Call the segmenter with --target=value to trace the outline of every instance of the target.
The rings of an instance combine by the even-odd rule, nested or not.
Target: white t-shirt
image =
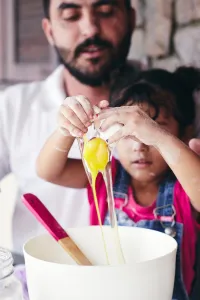
[[[31,237],[45,232],[42,226],[28,210],[21,201],[21,196],[25,193],[33,193],[44,203],[64,228],[71,227],[89,225],[89,209],[86,189],[72,189],[51,184],[44,181],[37,176],[35,166],[36,159],[41,149],[48,137],[52,134],[56,127],[57,112],[65,97],[63,86],[63,67],[59,66],[45,81],[12,86],[0,94],[0,180],[10,172],[14,173],[18,182],[19,188],[16,201],[13,218],[13,237],[14,251],[21,253],[24,242]],[[72,147],[69,155],[73,158],[80,158],[80,153],[77,142]]]

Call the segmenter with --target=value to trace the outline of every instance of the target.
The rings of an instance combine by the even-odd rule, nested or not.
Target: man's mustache
[[[107,41],[104,40],[98,37],[93,37],[95,38],[89,38],[82,43],[78,46],[77,47],[75,51],[75,57],[77,57],[83,52],[84,52],[87,47],[92,46],[96,46],[102,48],[112,48],[112,44]]]

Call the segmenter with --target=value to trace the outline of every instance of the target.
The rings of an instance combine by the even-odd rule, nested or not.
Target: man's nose
[[[82,19],[80,23],[80,28],[82,35],[86,38],[91,38],[95,36],[95,35],[99,33],[100,29],[99,30],[99,25],[98,18],[94,18],[96,17],[90,13],[84,13]]]

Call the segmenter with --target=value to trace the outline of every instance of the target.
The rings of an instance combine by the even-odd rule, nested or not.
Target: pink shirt
[[[175,183],[174,194],[174,206],[176,210],[176,222],[182,223],[184,226],[184,230],[182,244],[182,266],[183,278],[187,291],[190,295],[193,280],[194,278],[195,251],[196,247],[196,232],[197,228],[196,223],[193,217],[189,198],[178,181]],[[122,210],[135,222],[142,220],[155,220],[154,216],[153,211],[156,205],[156,200],[152,205],[148,207],[143,207],[136,203],[131,189],[130,187],[128,195],[129,199],[129,204]],[[107,213],[106,188],[101,174],[99,174],[96,183],[96,187],[97,195],[102,223],[104,223],[105,217]],[[90,225],[99,225],[98,221],[91,188],[88,185],[88,197],[90,205]],[[117,164],[115,159],[113,159],[112,163],[112,167],[113,183],[115,177]],[[115,204],[116,208],[120,207],[121,199],[115,199]],[[131,211],[129,208],[131,205]],[[134,213],[130,212],[134,210]]]

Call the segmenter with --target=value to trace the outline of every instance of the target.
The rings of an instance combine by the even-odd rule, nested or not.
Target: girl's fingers
[[[65,134],[63,135],[68,135],[67,132],[68,130],[69,134],[70,135],[79,137],[84,135],[82,134],[85,134],[86,131],[87,133],[87,129],[82,130],[82,129],[79,128],[68,120],[64,115],[64,114],[61,113],[61,110],[58,117],[58,127],[64,129],[65,129]]]
[[[100,102],[98,106],[100,109],[105,109],[109,107],[109,102],[107,100],[104,100],[100,101]]]
[[[92,106],[87,98],[83,96],[77,96],[75,97],[69,97],[65,99],[63,104],[66,109],[69,110],[71,109],[83,124],[87,127],[89,127],[91,122],[89,121],[91,120],[93,115],[94,115],[93,107]],[[71,119],[70,121],[72,121]]]
[[[70,108],[69,107],[67,108],[63,105],[62,104],[60,111],[60,112],[65,118],[65,120],[63,120],[64,124],[63,124],[68,130],[67,126],[69,126],[73,125],[77,128],[83,132],[87,133],[87,127],[83,124],[74,111]]]
[[[88,100],[82,96],[79,96],[75,97],[70,97],[68,101],[68,105],[66,107],[67,109],[71,109],[79,119],[86,127],[90,126],[90,119],[87,113],[91,113],[90,110],[91,105],[90,104]]]
[[[74,98],[76,98],[76,99],[80,104],[84,110],[84,111],[87,116],[87,120],[90,121],[92,118],[93,120],[94,115],[94,111],[93,107],[90,102],[85,96],[80,95]]]
[[[68,123],[67,127],[66,124],[62,126],[60,126],[61,133],[62,131],[63,133],[63,135],[67,136],[68,134],[74,137],[81,137],[85,134],[83,132],[72,124]]]

